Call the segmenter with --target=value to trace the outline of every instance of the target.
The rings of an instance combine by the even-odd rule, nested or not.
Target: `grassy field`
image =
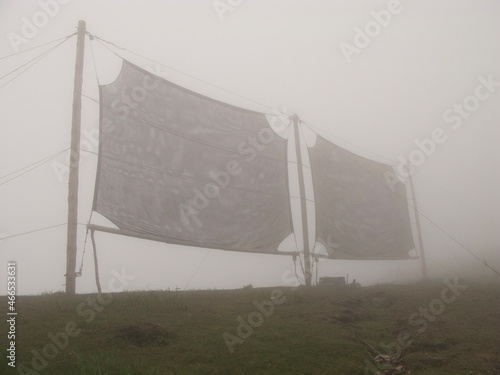
[[[70,298],[62,294],[50,294],[39,296],[19,296],[16,305],[16,369],[8,366],[8,323],[4,320],[0,330],[3,353],[0,363],[0,374],[80,374],[84,375],[159,374],[242,374],[373,374],[377,372],[390,374],[463,375],[500,374],[500,283],[475,283],[464,280],[450,280],[448,285],[440,280],[412,285],[380,285],[362,288],[315,287],[311,288],[246,288],[235,290],[125,292],[108,295],[78,295]],[[7,309],[7,297],[0,297],[0,303]]]

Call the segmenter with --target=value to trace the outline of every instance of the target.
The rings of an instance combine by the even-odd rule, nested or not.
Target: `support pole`
[[[309,238],[308,229],[307,212],[304,180],[302,158],[300,146],[300,137],[298,125],[299,119],[297,115],[293,115],[293,120],[295,140],[295,144],[297,163],[301,205],[302,226],[303,232],[304,260],[304,274],[306,286],[310,287],[312,276],[310,259]]]
[[[85,21],[80,20],[78,24],[77,50],[76,56],[74,86],[72,123],[71,138],[71,146],[68,193],[68,213],[67,236],[67,250],[66,277],[66,293],[74,295],[76,291],[76,272],[77,238],[78,189],[78,182],[80,151],[81,104],[82,83],[83,79],[84,51],[86,28]]]
[[[416,224],[417,230],[417,234],[418,246],[420,250],[421,268],[422,273],[424,278],[427,278],[427,269],[424,249],[419,217],[419,213],[417,208],[417,204],[416,197],[410,170],[408,164],[406,167],[408,175],[409,182],[412,199],[413,208],[415,215]]]
[[[102,293],[101,288],[99,277],[98,261],[97,256],[97,252],[95,239],[94,234],[94,230],[91,230],[91,239],[93,247],[94,264],[95,270],[95,279],[98,292],[100,294]]]

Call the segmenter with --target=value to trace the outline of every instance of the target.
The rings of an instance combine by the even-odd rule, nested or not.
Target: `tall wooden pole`
[[[86,25],[85,21],[80,20],[78,24],[78,33],[74,85],[72,124],[71,137],[71,147],[69,176],[68,199],[67,249],[66,280],[66,294],[75,294],[76,288],[76,271],[77,239],[78,188],[78,180],[80,156],[80,138],[81,116],[81,99],[83,75],[84,55],[84,49],[86,29]]]
[[[308,229],[307,212],[304,180],[302,159],[300,143],[300,137],[298,125],[299,120],[297,115],[293,115],[293,120],[295,140],[295,144],[297,163],[300,194],[301,206],[302,225],[304,254],[304,274],[306,286],[310,287],[312,276],[310,260],[309,237]]]
[[[410,170],[408,164],[406,167],[408,175],[409,183],[411,192],[413,209],[414,210],[416,223],[418,244],[420,251],[421,267],[421,271],[424,277],[427,278],[427,269],[425,255],[423,242],[418,210],[417,205],[416,197]]]

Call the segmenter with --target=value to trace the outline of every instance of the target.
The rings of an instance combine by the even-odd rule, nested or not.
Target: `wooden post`
[[[412,199],[413,208],[415,215],[417,234],[418,245],[420,250],[421,267],[421,271],[424,277],[427,278],[427,269],[425,255],[423,242],[421,230],[419,217],[419,213],[417,209],[417,204],[415,192],[411,175],[411,170],[407,164],[406,168],[408,175],[409,182]]]
[[[304,274],[306,286],[310,287],[312,276],[310,260],[309,237],[308,231],[307,210],[306,204],[305,187],[301,152],[300,145],[300,137],[298,125],[299,120],[297,115],[293,115],[293,120],[295,140],[296,157],[297,161],[299,185],[300,192],[303,235],[304,257]]]
[[[85,21],[80,20],[78,24],[77,50],[76,55],[73,101],[72,127],[71,134],[71,146],[68,193],[68,213],[67,236],[67,250],[66,277],[66,293],[73,295],[76,291],[76,271],[77,240],[78,186],[78,180],[80,156],[80,138],[81,116],[81,99],[83,75],[84,55],[84,49],[86,29]]]

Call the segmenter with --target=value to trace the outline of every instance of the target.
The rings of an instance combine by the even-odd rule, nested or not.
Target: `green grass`
[[[284,287],[278,288],[284,295],[273,301],[284,301],[259,322],[255,302],[270,301],[273,288],[244,288],[239,290],[127,292],[111,295],[103,306],[95,295],[66,296],[62,294],[47,294],[40,296],[19,296],[17,300],[17,363],[32,369],[33,350],[41,353],[52,342],[47,335],[63,332],[70,321],[80,330],[47,364],[43,371],[21,372],[8,366],[4,354],[0,359],[0,374],[49,374],[112,375],[219,374],[238,375],[269,374],[325,375],[362,374],[367,362],[373,363],[374,349],[385,355],[382,343],[387,344],[396,340],[400,331],[411,333],[411,344],[403,350],[398,364],[403,365],[406,374],[442,375],[451,374],[500,374],[500,284],[471,284],[419,334],[408,318],[422,306],[428,307],[431,301],[439,298],[445,285],[440,281],[412,285],[382,285],[356,289],[323,287],[293,289]],[[242,342],[235,343],[231,354],[222,336],[226,332],[237,338],[238,316],[247,322],[250,313],[259,324]],[[3,350],[7,342],[7,323],[0,326],[0,340]],[[0,297],[0,303],[7,308],[7,297]]]

